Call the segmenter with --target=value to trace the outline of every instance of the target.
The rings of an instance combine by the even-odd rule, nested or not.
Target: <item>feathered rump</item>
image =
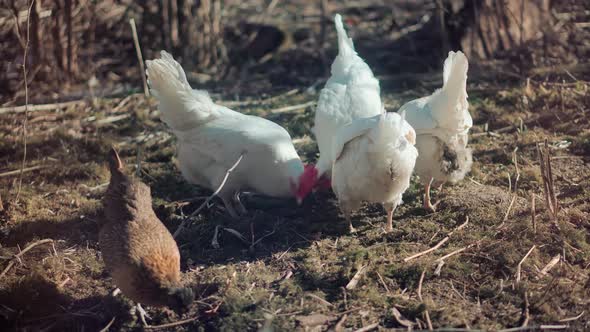
[[[159,59],[146,61],[147,67],[146,74],[147,74],[151,92],[160,102],[159,108],[162,120],[175,131],[182,131],[193,128],[201,124],[210,120],[213,115],[212,113],[217,107],[205,91],[193,90],[187,80],[186,75],[180,64],[167,52],[161,50],[161,58]]]

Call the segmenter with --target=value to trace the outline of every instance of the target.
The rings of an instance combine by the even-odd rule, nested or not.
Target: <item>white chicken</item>
[[[334,146],[333,150],[335,158],[332,169],[332,187],[339,200],[341,210],[349,224],[350,232],[355,231],[351,221],[351,212],[358,209],[363,201],[375,203],[382,203],[387,213],[386,232],[392,231],[392,219],[394,210],[402,201],[402,195],[409,186],[410,180],[419,151],[414,147],[415,139],[415,133],[413,129],[404,119],[404,114],[384,113],[372,117],[354,120],[351,124],[340,129],[334,141]]]
[[[295,197],[299,203],[313,188],[313,179],[304,175],[304,166],[293,145],[289,133],[279,125],[263,118],[241,114],[223,106],[215,104],[206,92],[192,89],[181,66],[168,52],[162,51],[161,58],[147,62],[147,73],[152,94],[159,100],[159,108],[162,120],[171,128],[178,140],[177,155],[179,167],[185,179],[191,183],[215,190],[220,186],[229,168],[243,155],[243,158],[228,178],[219,195],[230,214],[235,217],[246,212],[239,199],[240,191],[249,190],[275,197]]]
[[[316,169],[309,168],[306,172],[316,172],[319,178],[318,183],[322,183],[322,180],[329,180],[333,162],[335,158],[333,151],[333,140],[338,130],[351,122],[355,119],[375,116],[382,113],[382,107],[379,82],[374,76],[368,65],[357,55],[352,41],[347,35],[344,29],[341,16],[336,13],[335,18],[335,26],[337,31],[339,52],[331,67],[331,76],[320,93],[315,113],[315,122],[312,130],[316,138],[320,154]]]
[[[412,125],[416,132],[416,146],[419,152],[415,170],[425,187],[424,202],[424,207],[434,212],[438,203],[432,204],[430,197],[430,188],[434,181],[435,185],[442,184],[446,182],[454,183],[462,179],[470,171],[472,163],[472,151],[467,147],[469,130],[473,124],[468,108],[466,85],[468,66],[468,60],[462,52],[455,52],[451,51],[444,63],[443,76],[443,87],[429,96],[411,101],[403,105],[398,112],[405,112],[407,121]]]

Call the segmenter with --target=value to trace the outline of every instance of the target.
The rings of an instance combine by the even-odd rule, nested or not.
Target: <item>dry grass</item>
[[[232,222],[215,206],[199,215],[190,227],[178,236],[186,277],[201,294],[187,318],[198,316],[198,320],[173,327],[180,330],[198,326],[226,329],[255,329],[267,324],[283,329],[293,329],[306,324],[358,328],[376,323],[384,327],[403,327],[399,319],[427,328],[426,311],[433,327],[453,327],[497,329],[522,325],[526,298],[528,325],[553,324],[589,311],[587,282],[590,261],[589,214],[588,171],[583,134],[575,136],[537,121],[524,130],[495,135],[480,135],[472,140],[476,161],[473,172],[460,185],[443,190],[440,212],[426,215],[420,206],[418,186],[412,186],[396,216],[396,226],[392,234],[382,232],[384,215],[378,206],[368,206],[354,216],[361,225],[357,236],[349,236],[331,195],[313,196],[301,210],[286,202],[247,197],[252,214],[241,222]],[[131,328],[137,325],[125,298],[115,299],[108,295],[113,286],[101,263],[96,241],[96,221],[100,216],[100,200],[108,178],[103,158],[110,144],[115,141],[130,164],[135,164],[138,146],[142,151],[142,179],[153,187],[155,210],[172,232],[202,201],[183,203],[185,199],[208,194],[184,182],[173,165],[173,144],[157,119],[155,102],[136,95],[119,112],[130,112],[131,116],[108,126],[99,126],[87,117],[108,118],[122,99],[98,100],[97,106],[36,113],[30,121],[29,163],[47,166],[24,174],[20,204],[11,204],[13,176],[0,178],[6,189],[2,194],[6,208],[3,214],[3,267],[20,249],[41,238],[54,239],[55,248],[35,247],[4,275],[0,295],[3,318],[13,326],[68,328],[103,328],[116,316],[113,327]],[[508,122],[527,113],[504,112],[511,98],[518,101],[519,87],[506,89],[504,94],[470,94],[478,131],[488,119]],[[530,195],[544,196],[535,143],[549,140],[556,196],[562,208],[555,220],[542,199],[536,201],[536,232],[531,222]],[[17,116],[1,119],[5,142],[1,147],[3,170],[18,168],[18,135],[9,128]],[[576,116],[586,97],[578,94],[579,86],[560,91],[573,107],[558,113],[563,122]],[[231,232],[218,231],[219,250],[211,245],[216,226],[234,229],[251,242],[263,238],[253,247],[236,240]],[[181,319],[164,310],[149,308],[154,324],[165,324]],[[521,176],[516,190],[509,191],[506,174],[516,174],[512,157],[516,147]],[[256,105],[243,106],[253,113],[296,103],[300,96],[294,94],[256,111]],[[469,223],[435,250],[405,262],[405,258],[434,247],[460,226],[469,216]],[[537,102],[550,105],[556,89],[549,86]],[[302,139],[298,147],[313,159],[313,142]],[[306,109],[296,126],[309,127],[311,110]],[[566,325],[581,329],[585,323],[584,314]],[[292,127],[291,113],[275,120]],[[572,143],[567,149],[555,144],[564,140]],[[582,123],[578,131],[588,131],[588,124]],[[387,96],[388,101],[397,103],[395,94]],[[62,129],[47,131],[58,122]],[[417,294],[423,272],[421,298]],[[318,321],[317,313],[330,318]]]

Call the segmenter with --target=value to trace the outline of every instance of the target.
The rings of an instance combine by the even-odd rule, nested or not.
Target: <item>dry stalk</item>
[[[454,230],[449,233],[449,234],[433,247],[421,252],[415,254],[404,259],[404,262],[407,262],[411,260],[427,254],[436,250],[446,243],[455,232],[459,231],[466,226],[469,222],[469,216],[466,216],[466,221]]]
[[[367,267],[368,266],[364,265],[357,271],[353,277],[346,286],[346,289],[349,290],[353,290],[358,284]]]
[[[573,317],[565,318],[558,321],[560,322],[568,322],[577,320],[583,316],[585,312],[586,311],[582,311],[579,315]]]
[[[543,183],[543,188],[545,197],[545,201],[550,214],[555,222],[559,211],[559,204],[556,197],[552,171],[551,160],[551,154],[547,140],[545,140],[544,148],[539,143],[537,146],[538,155]]]
[[[378,328],[379,326],[379,322],[371,324],[370,324],[366,326],[356,330],[355,332],[366,332],[374,330]]]
[[[11,113],[36,112],[41,111],[48,111],[55,110],[63,108],[66,108],[70,106],[75,106],[79,105],[86,104],[86,100],[79,100],[77,101],[73,101],[60,103],[46,104],[32,105],[12,106],[0,108],[0,114]]]
[[[17,191],[14,202],[17,203],[21,192],[22,186],[22,182],[24,171],[26,165],[27,151],[27,131],[28,109],[28,89],[27,66],[26,67],[27,60],[28,48],[30,40],[30,20],[31,10],[36,0],[32,0],[29,6],[27,14],[27,21],[26,40],[24,49],[22,70],[23,70],[24,81],[25,99],[25,105],[24,118],[22,126],[23,154],[21,166],[21,170],[19,176]]]
[[[5,177],[17,174],[22,177],[22,174],[28,172],[40,169],[46,167],[45,165],[36,165],[38,166],[34,166],[26,168],[22,168],[19,170],[8,171],[6,172],[0,173],[0,178],[3,177]]]
[[[346,321],[348,317],[348,314],[344,314],[338,321],[335,325],[333,330],[336,332],[340,332],[344,331],[344,324]]]
[[[385,289],[387,293],[388,294],[390,295],[391,293],[388,287],[380,273],[378,271],[376,272],[380,280],[380,281]]]
[[[188,219],[196,215],[206,206],[207,206],[212,199],[219,194],[219,193],[223,188],[229,176],[235,169],[243,159],[244,154],[241,154],[235,163],[227,170],[223,179],[221,183],[217,189],[187,218],[183,220],[177,230],[174,232],[173,237],[176,238],[184,228]]]
[[[555,256],[551,259],[551,260],[539,273],[539,277],[543,277],[544,276],[560,261],[561,257],[561,255],[559,254]]]
[[[286,113],[295,111],[304,110],[308,107],[315,105],[317,103],[314,101],[310,101],[308,102],[296,105],[288,106],[275,109],[270,111],[269,113],[276,114]]]
[[[178,326],[192,322],[198,319],[200,317],[194,317],[190,318],[174,322],[160,325],[152,325],[144,326],[143,328],[147,330],[152,330],[163,329]]]
[[[145,70],[144,63],[141,50],[140,48],[138,36],[134,19],[132,17],[129,21],[130,26],[131,26],[134,43],[134,45],[136,52],[140,68],[141,76],[142,77],[144,93],[146,97],[149,97],[149,91],[147,83],[146,75]]]
[[[530,319],[529,308],[529,304],[528,295],[526,291],[524,293],[524,305],[522,315],[522,319],[521,327],[526,327],[528,324]]]
[[[537,228],[536,227],[536,215],[535,198],[535,194],[533,193],[531,193],[531,218],[533,230],[533,231],[536,235]]]
[[[334,307],[334,305],[328,301],[316,295],[311,293],[306,293],[308,294],[304,294],[307,296],[317,300],[322,303],[329,307]]]
[[[1,278],[14,266],[17,261],[21,261],[21,257],[27,252],[37,246],[42,244],[49,243],[53,243],[53,239],[43,239],[45,240],[40,240],[33,243],[28,246],[13,257],[8,264],[4,270],[0,274],[0,278]]]
[[[403,316],[396,307],[392,307],[391,311],[393,316],[398,323],[403,326],[409,329],[410,329],[416,324],[409,320],[404,317]]]
[[[426,270],[423,270],[419,280],[418,290],[417,291],[419,300],[423,303],[424,303],[424,301],[422,295],[422,286],[425,273]],[[428,326],[428,328],[431,332],[433,329],[432,323],[431,321],[428,310],[424,310],[424,315],[426,319]]]
[[[522,259],[517,266],[516,278],[516,282],[519,283],[521,279],[521,269],[522,265],[532,252],[536,247],[536,245],[533,245],[530,249]]]

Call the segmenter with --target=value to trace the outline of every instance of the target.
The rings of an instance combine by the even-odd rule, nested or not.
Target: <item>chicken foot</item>
[[[151,318],[143,308],[140,303],[137,303],[136,307],[137,309],[137,311],[136,311],[139,315],[141,321],[144,326],[149,326],[146,321],[146,316],[148,319],[152,319]]]
[[[222,200],[226,209],[231,217],[234,219],[239,219],[243,215],[248,214],[246,209],[241,202],[239,195],[241,194],[238,190],[230,195],[226,193],[218,195]]]
[[[440,202],[440,200],[433,204],[432,204],[431,200],[430,191],[432,183],[434,179],[430,177],[430,181],[424,186],[425,188],[425,192],[423,200],[424,200],[424,208],[432,212],[436,212],[436,208]]]

